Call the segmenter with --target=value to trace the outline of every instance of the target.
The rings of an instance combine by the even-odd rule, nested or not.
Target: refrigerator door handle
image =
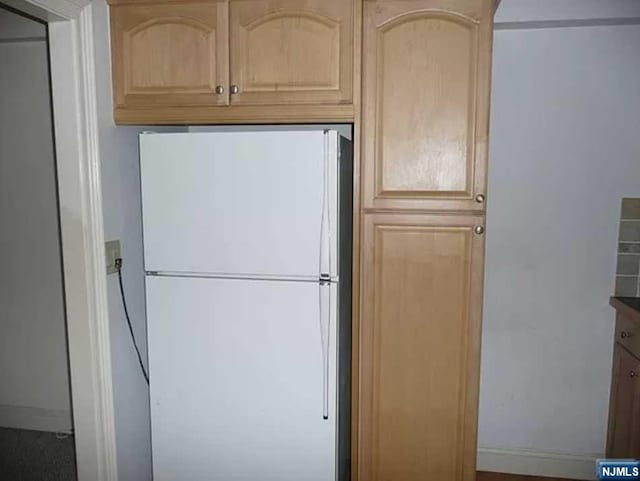
[[[320,243],[320,277],[324,276],[331,276],[331,214],[331,205],[330,207],[331,198],[330,179],[331,175],[330,170],[331,166],[330,161],[330,138],[327,131],[324,135],[323,179],[322,209],[321,218]]]
[[[330,325],[331,318],[330,314],[331,302],[331,284],[322,280],[319,284],[319,319],[321,339],[322,357],[322,368],[323,372],[322,381],[323,385],[322,392],[322,415],[324,420],[329,420],[329,371],[330,357],[329,353],[330,349],[329,341]]]

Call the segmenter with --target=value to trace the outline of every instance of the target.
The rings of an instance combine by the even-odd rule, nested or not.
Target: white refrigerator
[[[334,131],[287,131],[141,134],[140,143],[144,252],[150,385],[152,454],[154,481],[341,481],[349,479],[350,405],[352,160],[350,143]]]

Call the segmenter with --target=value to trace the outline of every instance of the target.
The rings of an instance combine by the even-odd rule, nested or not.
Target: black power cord
[[[146,371],[139,348],[137,344],[136,340],[130,319],[127,306],[126,301],[123,285],[122,274],[122,266],[123,262],[121,258],[115,259],[115,266],[117,269],[119,284],[120,291],[125,315],[127,323],[136,353],[141,370],[147,384],[149,384],[149,377]]]

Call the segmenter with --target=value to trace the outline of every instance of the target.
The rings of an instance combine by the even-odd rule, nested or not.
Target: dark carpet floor
[[[75,454],[74,441],[72,435],[60,440],[55,433],[23,430],[0,428],[0,481],[76,481]]]

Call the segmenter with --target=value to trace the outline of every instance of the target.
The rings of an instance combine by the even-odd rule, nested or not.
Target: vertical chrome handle
[[[324,420],[329,420],[330,344],[331,320],[332,315],[331,308],[331,292],[332,288],[331,281],[332,272],[331,229],[331,182],[329,137],[325,131],[324,140],[324,153],[322,169],[323,173],[323,184],[320,226],[319,281],[319,309],[322,355],[322,415]]]
[[[329,157],[328,137],[325,133],[325,149],[323,160],[323,184],[320,235],[320,256],[319,263],[320,273],[319,271],[320,278],[332,275],[331,270],[331,238],[330,197],[330,190],[329,181],[330,175],[329,170],[330,168]]]
[[[331,303],[331,286],[330,282],[324,281],[320,281],[319,286],[319,308],[320,326],[323,370],[322,383],[322,415],[324,420],[329,420],[329,370],[330,356],[329,352],[330,348],[329,339],[331,317],[330,313]]]

